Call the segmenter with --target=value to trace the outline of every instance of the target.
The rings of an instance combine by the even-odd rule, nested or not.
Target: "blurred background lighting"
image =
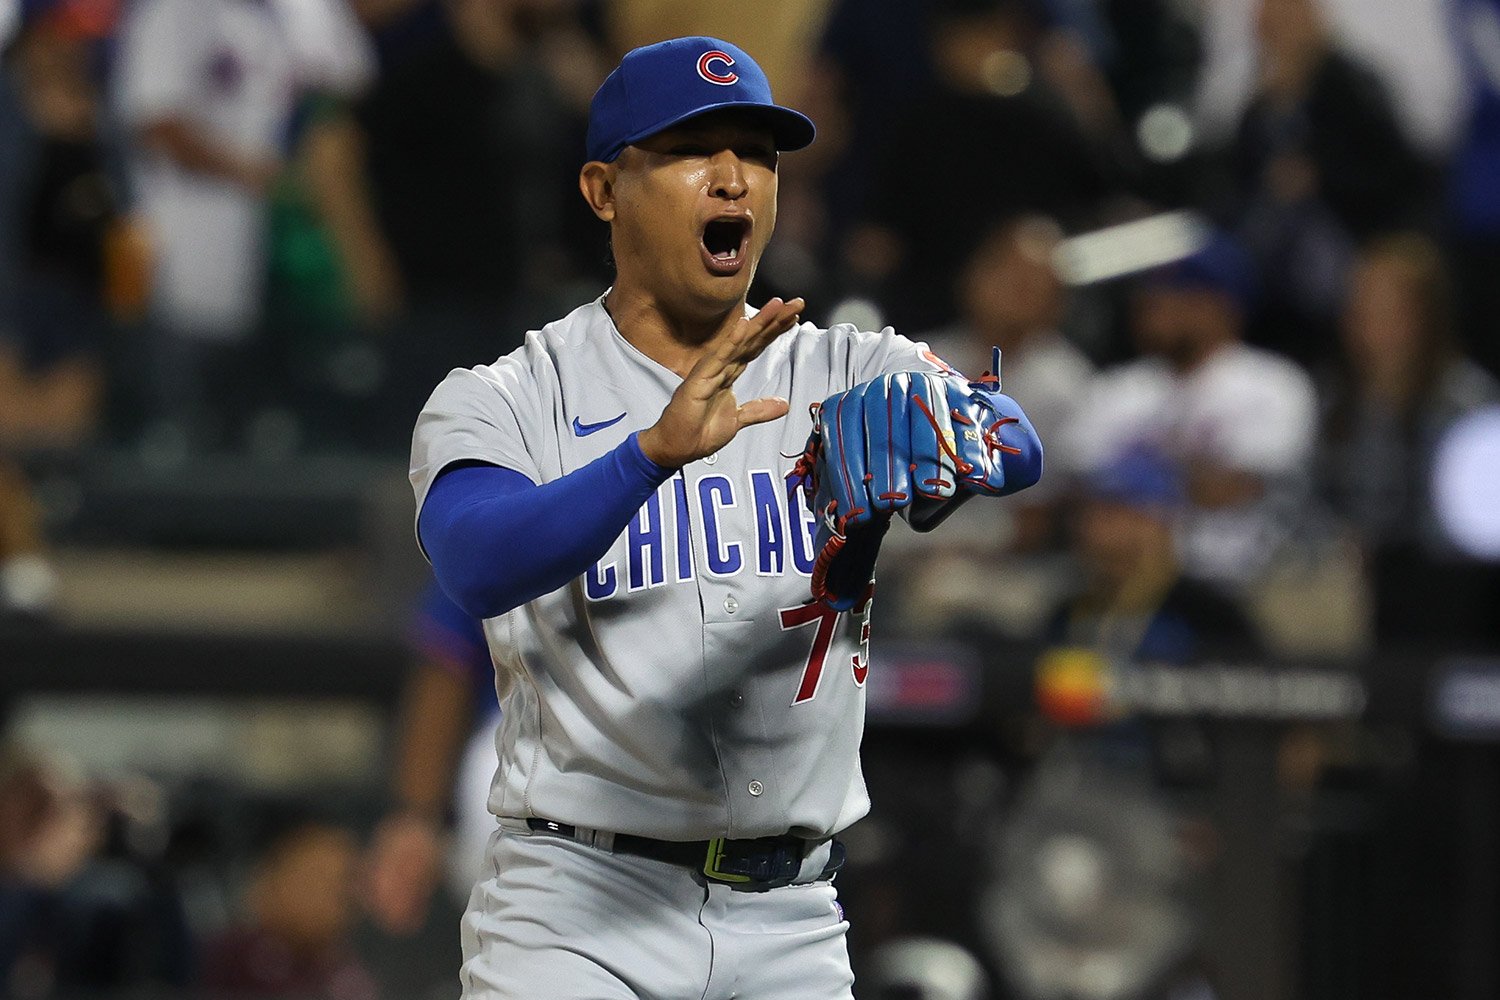
[[[996,51],[986,57],[982,71],[989,89],[998,96],[1013,97],[1024,91],[1031,84],[1032,72],[1030,62],[1022,53],[1007,49]]]
[[[1433,476],[1434,505],[1441,526],[1450,540],[1468,556],[1488,560],[1500,560],[1500,407],[1493,407],[1472,414],[1454,425],[1438,449]]]
[[[1136,130],[1138,144],[1146,156],[1159,163],[1169,163],[1179,160],[1189,152],[1195,139],[1195,134],[1191,119],[1180,105],[1163,103],[1152,106],[1139,119]]]
[[[1054,251],[1054,267],[1063,280],[1074,285],[1088,285],[1139,272],[1184,258],[1205,246],[1209,240],[1210,228],[1200,215],[1189,210],[1162,214],[1086,233],[1063,240]]]

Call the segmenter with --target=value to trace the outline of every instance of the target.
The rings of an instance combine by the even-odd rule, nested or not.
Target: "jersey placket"
[[[746,661],[762,643],[757,643],[757,604],[753,592],[739,583],[747,576],[755,580],[753,565],[755,528],[742,492],[747,485],[733,480],[725,470],[742,466],[730,452],[737,451],[733,443],[720,452],[688,465],[680,474],[690,495],[702,501],[687,508],[701,512],[702,523],[691,524],[694,576],[702,617],[703,695],[715,705],[708,715],[718,768],[724,782],[727,837],[737,837],[758,826],[780,806],[773,779],[748,766],[740,743],[755,739],[758,728],[753,701],[747,695],[749,665]]]

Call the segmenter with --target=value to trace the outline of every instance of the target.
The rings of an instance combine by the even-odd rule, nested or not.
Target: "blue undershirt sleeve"
[[[540,486],[515,470],[487,464],[454,466],[441,473],[431,487],[418,518],[418,536],[443,590],[465,612],[477,618],[494,617],[559,588],[586,571],[609,548],[653,492],[677,471],[658,466],[642,453],[635,433],[618,447],[588,465]]]

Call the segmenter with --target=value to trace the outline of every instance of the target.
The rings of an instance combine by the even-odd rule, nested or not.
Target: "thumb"
[[[737,410],[738,426],[741,428],[774,420],[786,415],[789,410],[789,404],[786,399],[778,397],[767,397],[749,401],[739,406]]]

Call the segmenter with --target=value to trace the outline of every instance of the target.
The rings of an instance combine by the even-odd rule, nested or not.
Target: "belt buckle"
[[[768,889],[791,884],[801,869],[802,851],[794,847],[787,838],[766,838],[744,841],[731,841],[726,838],[714,838],[708,842],[707,854],[702,871],[707,878],[733,885],[746,886],[752,882],[757,889]]]

